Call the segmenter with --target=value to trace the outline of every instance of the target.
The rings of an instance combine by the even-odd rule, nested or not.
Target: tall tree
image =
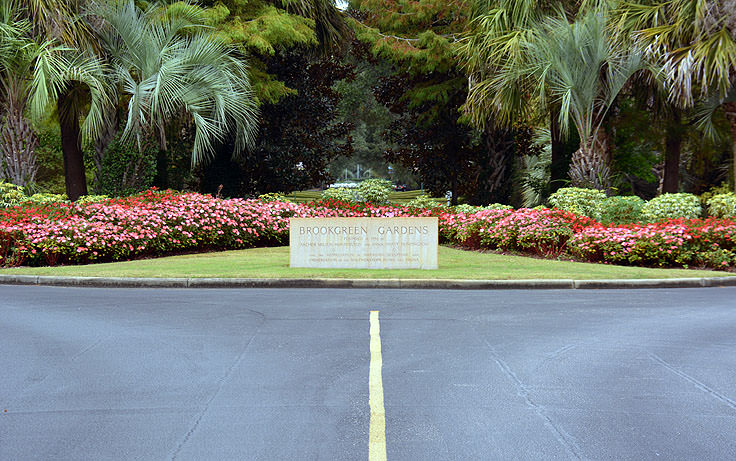
[[[558,103],[560,108],[559,124],[563,132],[568,130],[569,120],[573,123],[580,138],[580,147],[573,155],[569,172],[573,185],[598,188],[610,188],[610,155],[608,134],[603,124],[609,109],[623,87],[634,74],[647,68],[641,50],[615,41],[608,30],[607,11],[596,8],[587,12],[574,23],[569,23],[565,15],[548,19],[527,46],[527,62],[519,68],[507,68],[504,72],[536,75],[536,91],[541,95],[549,93],[553,102]]]
[[[259,104],[276,103],[284,96],[295,94],[295,90],[269,71],[270,60],[285,52],[299,48],[310,55],[319,52],[327,53],[345,43],[348,36],[348,29],[345,23],[345,15],[337,8],[334,0],[202,0],[197,3],[205,8],[205,15],[208,25],[212,26],[223,41],[237,47],[249,57],[253,90]]]
[[[734,2],[718,0],[676,0],[658,1],[643,0],[622,2],[619,8],[619,22],[627,29],[638,31],[637,36],[665,61],[665,79],[669,89],[670,100],[681,107],[693,107],[698,100],[706,100],[701,115],[702,124],[711,132],[713,115],[718,109],[722,109],[729,123],[733,154],[734,191],[736,188],[736,17],[733,13]]]
[[[253,145],[257,124],[257,109],[251,88],[245,61],[207,30],[194,24],[189,19],[198,12],[182,4],[177,12],[157,6],[148,7],[145,11],[137,8],[132,0],[108,4],[99,4],[93,11],[104,21],[98,28],[106,51],[110,57],[119,93],[128,100],[127,119],[122,138],[134,138],[141,147],[144,136],[153,134],[159,141],[161,150],[167,149],[166,122],[184,112],[194,120],[195,132],[191,162],[193,167],[212,156],[216,144],[234,133],[234,155],[238,155],[248,146]]]
[[[1,177],[21,186],[34,182],[37,169],[35,149],[38,144],[38,139],[26,115],[26,109],[30,88],[30,77],[33,73],[36,57],[44,49],[33,41],[30,34],[30,23],[25,19],[14,0],[0,0],[0,99],[5,107],[0,134],[2,155]]]
[[[469,77],[469,93],[462,110],[474,126],[484,127],[491,119],[504,126],[512,126],[519,123],[529,126],[536,126],[547,120],[549,124],[551,151],[551,187],[554,191],[566,181],[570,157],[575,150],[561,132],[559,120],[560,106],[548,100],[549,95],[540,95],[548,101],[538,101],[539,95],[533,91],[533,76],[512,75],[514,80],[498,82],[499,77],[509,77],[509,73],[501,73],[502,69],[514,66],[525,58],[527,45],[545,20],[563,10],[573,18],[579,6],[578,2],[567,1],[504,0],[475,0],[472,4],[472,19],[459,48],[459,53]]]
[[[51,103],[56,103],[61,135],[64,165],[66,191],[71,201],[87,193],[87,188],[82,146],[83,139],[93,141],[104,125],[104,110],[109,100],[109,86],[105,80],[106,68],[93,52],[94,44],[89,26],[79,16],[83,5],[82,0],[29,0],[28,17],[35,33],[44,39],[60,45],[53,53],[48,53],[37,61],[37,71],[32,84],[31,111],[38,117],[45,113]]]

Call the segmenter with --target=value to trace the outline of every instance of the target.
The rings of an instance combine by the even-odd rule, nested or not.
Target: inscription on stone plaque
[[[437,269],[438,239],[438,219],[434,217],[403,217],[399,218],[290,218],[290,267],[335,268],[398,269]]]

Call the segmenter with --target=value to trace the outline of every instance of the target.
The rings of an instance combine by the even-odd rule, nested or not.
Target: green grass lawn
[[[422,192],[421,190],[411,190],[413,191],[395,192],[391,192],[388,199],[393,203],[401,205],[405,204],[423,194],[430,195],[426,192]],[[288,199],[298,203],[310,202],[321,198],[322,191],[296,191],[285,195]],[[434,199],[441,203],[445,203],[444,199]]]
[[[200,277],[233,278],[377,278],[502,280],[537,279],[639,279],[705,277],[733,275],[721,272],[696,270],[641,268],[537,259],[533,258],[466,251],[445,247],[439,247],[439,270],[374,270],[289,268],[289,247],[276,247],[176,256],[153,259],[79,266],[1,269],[0,274],[20,274],[74,276],[145,277],[168,277],[187,278]]]

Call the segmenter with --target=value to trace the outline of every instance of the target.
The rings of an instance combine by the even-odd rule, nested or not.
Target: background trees
[[[138,168],[157,162],[156,185],[214,191],[223,183],[226,195],[246,195],[323,186],[360,162],[363,171],[397,180],[401,168],[433,193],[480,204],[498,202],[535,205],[544,201],[548,193],[565,184],[607,188],[610,193],[631,191],[648,196],[681,190],[703,192],[717,183],[726,158],[736,159],[735,19],[724,3],[704,0],[554,1],[509,0],[411,1],[353,0],[343,12],[333,0],[201,0],[195,3],[114,1],[0,0],[0,80],[2,84],[4,175],[19,183],[34,183],[33,154],[39,129],[60,131],[60,142],[43,132],[40,153],[55,152],[44,143],[56,142],[63,153],[66,192],[74,199],[87,192],[88,168],[95,165],[95,190],[119,191],[145,187],[130,177],[151,177]],[[730,153],[717,141],[704,140],[702,133],[728,135]],[[114,164],[121,177],[104,172]]]
[[[352,77],[352,67],[342,63],[338,56],[318,55],[312,56],[293,51],[283,53],[269,60],[268,72],[293,89],[294,93],[283,97],[276,103],[262,104],[258,139],[252,148],[244,151],[240,159],[229,161],[230,153],[226,151],[220,152],[211,167],[205,168],[202,187],[203,191],[214,192],[223,183],[223,193],[232,196],[255,195],[273,192],[285,192],[308,189],[333,182],[328,170],[329,163],[337,157],[351,155],[352,147],[349,135],[352,126],[350,122],[340,119],[338,111],[340,95],[333,86],[339,81]]]
[[[718,109],[722,109],[726,119],[729,123],[733,154],[733,173],[736,173],[736,17],[731,10],[733,6],[725,2],[706,0],[673,0],[665,2],[642,1],[622,2],[618,11],[620,25],[624,30],[635,33],[645,44],[651,47],[652,53],[661,58],[664,64],[663,74],[671,102],[678,107],[689,108],[701,102],[700,121],[710,133],[714,130],[713,117]]]
[[[349,10],[358,39],[370,45],[373,57],[393,63],[395,75],[376,88],[380,101],[399,117],[387,134],[397,148],[387,151],[387,160],[405,165],[419,175],[421,179],[434,193],[442,195],[444,190],[451,190],[454,202],[461,193],[473,203],[508,200],[512,167],[513,137],[511,132],[492,122],[476,130],[462,121],[459,109],[467,97],[468,81],[457,54],[458,46],[471,16],[471,4],[466,1],[451,2],[429,1],[396,3],[377,0],[351,1]]]

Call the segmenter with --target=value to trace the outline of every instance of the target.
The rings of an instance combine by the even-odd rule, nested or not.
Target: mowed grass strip
[[[484,280],[561,279],[587,280],[592,279],[640,279],[713,277],[735,275],[716,271],[630,267],[537,259],[533,258],[466,251],[448,247],[439,247],[439,270],[374,270],[289,268],[289,247],[275,247],[175,256],[125,262],[71,266],[30,268],[29,267],[0,269],[0,274],[18,274],[74,276],[127,277],[224,278],[377,278]]]
[[[429,195],[429,193],[418,190],[411,190],[413,191],[393,192],[389,193],[389,201],[395,204],[403,205],[416,198],[421,195]],[[290,200],[299,203],[304,203],[319,200],[322,195],[322,191],[298,191],[284,194],[285,197]],[[438,203],[445,204],[447,200],[441,199],[433,199]]]

